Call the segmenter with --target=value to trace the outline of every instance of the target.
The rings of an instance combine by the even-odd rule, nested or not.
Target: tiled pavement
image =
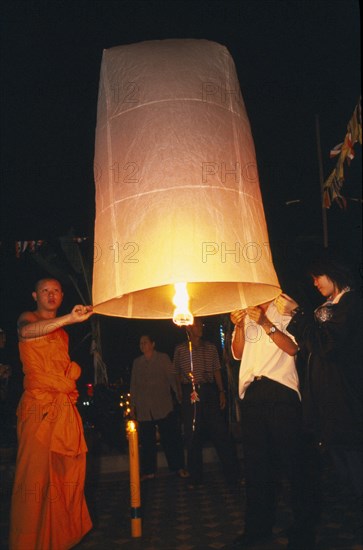
[[[129,488],[128,473],[104,475],[98,484],[88,484],[87,494],[95,527],[77,547],[77,550],[97,550],[103,548],[123,548],[133,550],[226,550],[235,537],[243,531],[244,501],[244,486],[232,488],[227,486],[217,463],[208,463],[206,469],[203,488],[195,490],[188,489],[186,481],[168,473],[164,468],[155,480],[143,482],[141,495],[143,508],[142,537],[138,539],[130,537]],[[332,550],[336,549],[355,550],[363,550],[363,545],[359,544],[358,529],[362,522],[359,507],[351,498],[341,496],[338,500],[333,498],[333,494],[326,483],[323,523],[318,535],[318,550]],[[284,502],[284,487],[282,484],[274,540],[264,545],[256,546],[256,550],[276,550],[286,548],[287,540],[285,531],[289,523],[289,511]]]
[[[206,465],[205,480],[204,486],[196,490],[188,489],[187,482],[161,468],[156,479],[142,483],[141,493],[143,514],[142,525],[142,538],[131,538],[129,477],[127,471],[98,474],[99,461],[90,453],[88,461],[88,471],[86,489],[87,500],[94,523],[94,528],[75,549],[80,550],[126,549],[135,550],[215,550],[228,549],[228,545],[243,529],[244,503],[244,491],[243,486],[231,488],[226,485],[217,462],[211,462]],[[363,545],[359,543],[359,531],[362,527],[362,517],[360,507],[356,501],[348,496],[340,495],[338,499],[332,487],[334,479],[328,476],[325,484],[323,518],[318,538],[318,550],[333,550],[337,549],[354,550],[363,550]],[[256,550],[276,550],[285,548],[287,541],[285,532],[289,519],[289,512],[284,502],[282,485],[279,502],[278,515],[274,541],[264,545],[256,546]],[[3,541],[0,550],[5,550],[8,524],[9,491],[5,490],[2,494],[0,527]]]

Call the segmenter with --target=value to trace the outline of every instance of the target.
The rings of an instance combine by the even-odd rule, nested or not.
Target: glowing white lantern
[[[101,71],[98,105],[95,152],[96,207],[93,300],[96,313],[133,318],[173,318],[175,283],[187,283],[190,312],[195,315],[211,315],[265,302],[275,298],[281,292],[270,254],[268,237],[258,178],[253,140],[233,61],[226,47],[206,40],[175,39],[159,41],[148,41],[104,50]]]

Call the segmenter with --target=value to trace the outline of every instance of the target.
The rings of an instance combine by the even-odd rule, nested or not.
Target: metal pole
[[[320,132],[320,128],[319,115],[315,115],[316,128],[317,151],[319,170],[319,174],[321,197],[322,220],[323,230],[323,240],[324,248],[328,248],[328,231],[327,214],[327,210],[324,206],[323,199],[324,178],[323,171],[323,167],[321,147]]]

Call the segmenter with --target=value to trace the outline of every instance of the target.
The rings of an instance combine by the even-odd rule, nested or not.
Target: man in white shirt
[[[250,547],[260,540],[271,538],[275,519],[276,504],[275,499],[275,485],[278,474],[284,474],[290,483],[291,495],[291,506],[294,517],[294,525],[290,532],[288,548],[308,548],[300,538],[304,513],[301,467],[302,451],[301,420],[301,401],[298,376],[295,365],[295,358],[298,348],[293,338],[286,330],[290,317],[281,315],[272,301],[258,306],[232,312],[231,319],[235,326],[232,338],[232,353],[235,359],[241,359],[239,375],[239,396],[241,400],[241,428],[244,458],[246,489],[246,513],[244,534],[235,540],[236,548]],[[299,547],[294,541],[299,538]]]

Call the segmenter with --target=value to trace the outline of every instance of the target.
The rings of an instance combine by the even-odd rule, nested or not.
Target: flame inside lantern
[[[175,294],[173,300],[173,302],[176,307],[174,311],[173,318],[173,322],[179,326],[183,326],[192,325],[194,319],[192,314],[189,310],[189,297],[187,289],[187,283],[183,282],[175,283]]]

